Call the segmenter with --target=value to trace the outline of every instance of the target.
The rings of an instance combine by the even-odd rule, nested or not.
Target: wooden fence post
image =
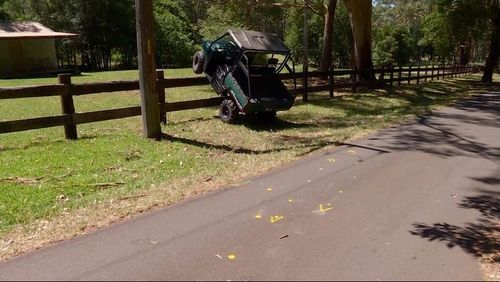
[[[164,70],[156,70],[157,85],[157,89],[159,100],[159,104],[165,104],[166,102],[166,93],[163,82],[165,78],[164,74]],[[166,112],[162,110],[162,107],[160,107],[160,120],[162,124],[166,125],[167,123],[167,117]]]
[[[394,72],[394,68],[395,67],[391,66],[390,71],[390,85],[391,89],[393,86]]]
[[[69,122],[64,125],[65,137],[69,140],[75,140],[78,138],[77,133],[77,128],[73,121],[73,114],[75,114],[75,110],[73,98],[71,88],[71,74],[59,74],[58,76],[59,84],[64,84],[66,87],[66,91],[64,95],[61,95],[61,105],[63,114],[69,116]]]
[[[421,68],[420,64],[417,68],[417,85],[420,84],[420,66]]]
[[[409,65],[408,72],[408,84],[411,84],[411,81],[412,69],[411,65]]]
[[[428,66],[425,66],[425,70],[424,81],[427,82],[428,78]]]
[[[402,67],[400,64],[398,74],[398,84],[399,88],[401,86],[402,74]]]
[[[332,98],[334,97],[334,68],[332,67],[330,67],[329,76],[329,97]]]
[[[431,68],[431,81],[435,80],[434,79],[434,65],[432,65]]]
[[[357,76],[358,72],[357,71],[357,67],[355,67],[354,70],[352,77],[352,84],[353,82],[352,88],[352,92],[355,93],[357,92]]]
[[[304,71],[303,76],[303,101],[306,102],[308,101],[308,74],[307,67]]]

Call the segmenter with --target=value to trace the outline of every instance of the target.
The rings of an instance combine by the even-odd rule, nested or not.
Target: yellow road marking
[[[285,217],[283,216],[271,216],[270,218],[270,222],[273,223],[277,222],[278,221],[283,219]]]
[[[330,203],[329,203],[325,206],[324,207],[321,203],[319,206],[320,206],[320,212],[326,212],[333,209],[334,208],[332,208]]]

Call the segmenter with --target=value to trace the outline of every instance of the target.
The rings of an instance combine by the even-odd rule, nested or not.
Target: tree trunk
[[[372,0],[344,0],[349,13],[353,36],[354,42],[354,54],[355,66],[359,72],[361,70],[360,80],[371,80],[374,75],[367,71],[373,68],[371,44],[372,34],[371,32],[372,28]]]
[[[459,57],[460,65],[464,66],[468,65],[468,64],[470,60],[470,56],[472,48],[470,43],[466,43],[466,44],[461,45],[459,51]]]
[[[490,46],[489,53],[486,62],[482,78],[482,82],[488,83],[492,83],[494,69],[497,67],[500,48],[500,8],[497,8],[496,16],[492,20],[492,30]]]
[[[337,2],[337,0],[329,0],[328,5],[326,8],[325,17],[325,21],[323,38],[322,53],[320,61],[320,71],[325,72],[329,71],[330,67],[332,63],[332,42],[333,28],[334,18]]]

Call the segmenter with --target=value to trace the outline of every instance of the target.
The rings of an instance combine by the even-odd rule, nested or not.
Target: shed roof
[[[52,30],[38,22],[0,22],[0,40],[17,39],[49,38],[61,38],[76,37],[77,34],[70,33],[56,32]]]

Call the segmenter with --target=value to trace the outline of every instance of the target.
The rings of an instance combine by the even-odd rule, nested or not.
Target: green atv
[[[196,52],[193,58],[193,71],[198,74],[204,73],[214,89],[224,99],[220,106],[219,115],[224,122],[234,123],[241,113],[256,116],[267,121],[275,120],[276,112],[290,109],[295,101],[295,96],[290,94],[278,75],[284,68],[293,73],[293,68],[288,65],[290,58],[290,51],[276,34],[245,30],[229,29],[224,35],[213,41],[204,41],[202,45],[203,50]]]

